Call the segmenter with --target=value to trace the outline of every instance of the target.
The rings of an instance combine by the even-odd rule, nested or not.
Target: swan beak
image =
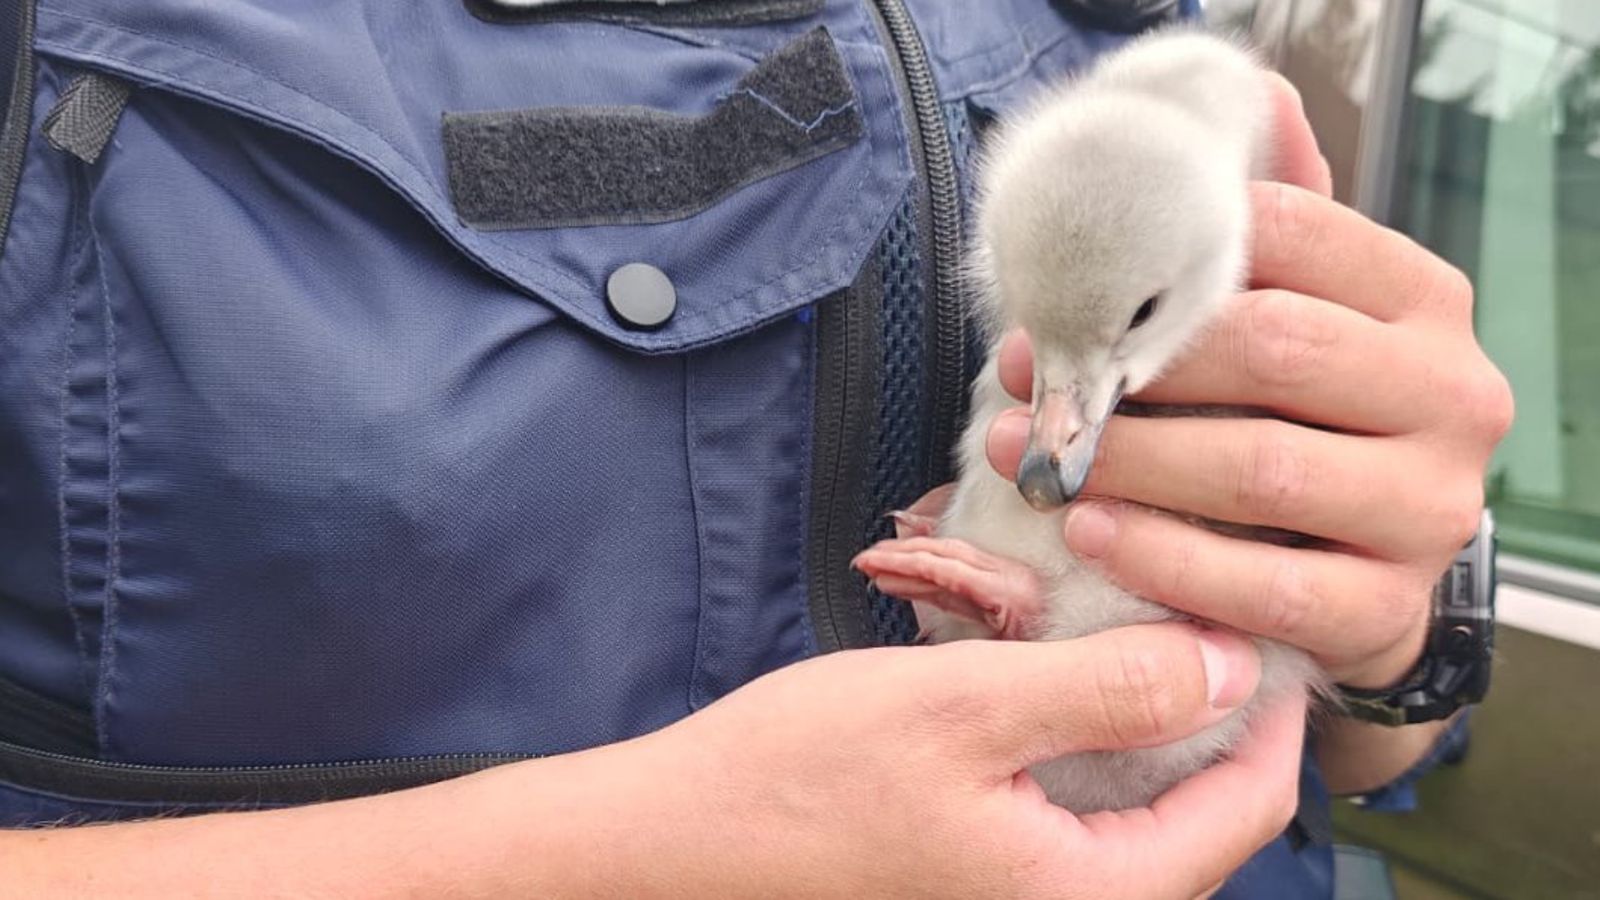
[[[1121,385],[1114,391],[1102,414],[1087,422],[1080,391],[1074,386],[1070,390],[1047,387],[1036,394],[1028,444],[1019,469],[1017,484],[1022,496],[1034,509],[1043,512],[1059,508],[1073,501],[1084,486],[1103,430],[1122,394]]]

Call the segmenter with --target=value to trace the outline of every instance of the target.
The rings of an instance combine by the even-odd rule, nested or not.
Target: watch
[[[1448,717],[1464,706],[1480,702],[1488,692],[1493,648],[1496,539],[1492,514],[1485,508],[1476,534],[1461,550],[1434,589],[1430,632],[1420,661],[1399,685],[1379,691],[1339,686],[1345,714],[1355,718],[1395,726],[1438,720]]]

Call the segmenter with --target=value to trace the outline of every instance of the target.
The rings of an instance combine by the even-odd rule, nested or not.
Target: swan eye
[[[1153,296],[1145,301],[1136,311],[1129,326],[1129,330],[1137,329],[1148,321],[1156,310],[1159,297]]]

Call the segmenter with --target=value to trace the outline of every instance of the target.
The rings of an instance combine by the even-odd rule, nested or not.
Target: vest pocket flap
[[[683,29],[667,34],[622,25],[566,22],[515,28],[485,24],[457,4],[328,6],[313,24],[291,21],[250,3],[202,10],[179,22],[142,11],[142,5],[49,0],[40,6],[37,47],[43,53],[153,89],[178,94],[294,134],[357,164],[402,198],[465,256],[610,341],[647,353],[673,352],[717,342],[798,309],[850,284],[911,177],[898,105],[886,60],[861,9],[830,10],[812,20],[773,24],[766,53],[730,47]],[[664,274],[675,297],[667,317],[646,327],[613,310],[607,287],[619,269],[642,263]],[[115,143],[99,164],[115,164]]]

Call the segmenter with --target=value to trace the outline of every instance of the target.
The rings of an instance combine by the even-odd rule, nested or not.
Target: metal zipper
[[[894,50],[892,55],[911,104],[913,137],[919,152],[932,240],[931,260],[934,304],[933,362],[930,381],[930,484],[942,484],[952,478],[952,457],[963,407],[966,336],[960,277],[962,235],[959,184],[950,139],[925,47],[902,0],[874,0],[873,6]]]
[[[0,27],[15,26],[16,55],[11,71],[0,71],[0,251],[4,250],[32,119],[35,72],[33,51],[34,17],[34,0],[22,0],[16,7],[16,22],[0,22]]]
[[[534,757],[525,754],[467,753],[320,763],[211,767],[164,766],[106,761],[39,750],[0,741],[0,782],[29,790],[99,803],[182,806],[199,805],[288,805],[361,796],[423,785]]]
[[[859,550],[866,503],[868,444],[873,428],[881,358],[879,310],[882,294],[882,273],[875,254],[871,254],[852,286],[818,304],[816,318],[815,409],[813,447],[813,490],[807,542],[810,614],[819,649],[824,652],[872,644],[869,611],[860,578],[849,569],[849,559]]]
[[[853,286],[818,306],[813,490],[808,541],[811,618],[821,652],[873,644],[868,598],[847,565],[863,534],[869,439],[881,365],[881,271],[870,261]],[[965,334],[959,287],[960,209],[953,154],[923,44],[901,0],[875,0],[869,6],[893,62],[896,79],[910,112],[906,117],[916,175],[917,231],[932,273],[934,305],[929,386],[931,419],[928,482],[935,485],[950,479],[950,459],[962,406]]]

